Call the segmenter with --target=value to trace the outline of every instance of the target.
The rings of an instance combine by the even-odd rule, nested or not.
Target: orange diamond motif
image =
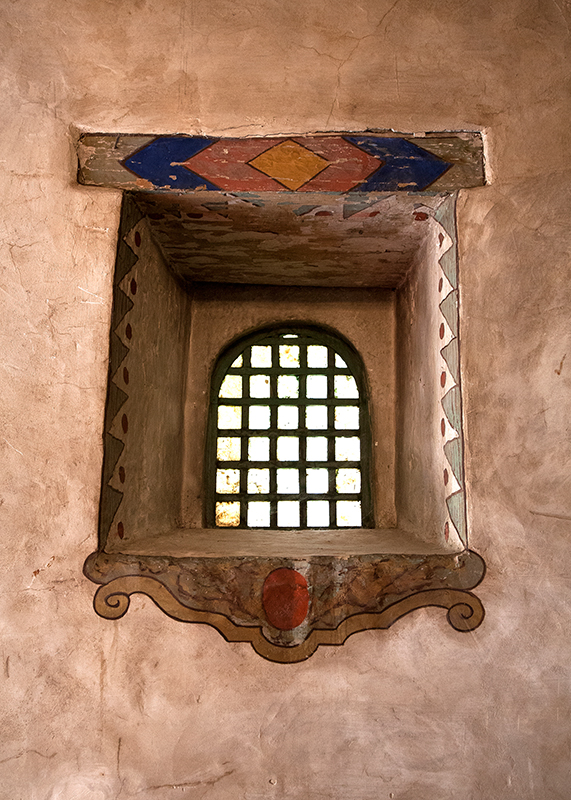
[[[291,140],[287,140],[276,145],[248,162],[251,166],[277,181],[290,190],[295,191],[321,172],[328,166],[329,162],[313,152]]]

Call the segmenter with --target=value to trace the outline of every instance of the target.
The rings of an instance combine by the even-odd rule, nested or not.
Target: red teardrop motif
[[[280,630],[291,630],[299,626],[304,620],[307,614],[309,606],[309,592],[306,579],[298,571],[288,568],[279,568],[270,573],[264,582],[262,600],[264,610],[269,623],[274,627]]]

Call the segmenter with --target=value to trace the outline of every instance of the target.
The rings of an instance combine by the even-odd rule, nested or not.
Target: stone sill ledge
[[[410,533],[397,528],[378,529],[310,530],[298,531],[286,530],[196,529],[179,529],[130,541],[115,540],[107,545],[106,552],[116,554],[179,558],[261,557],[306,558],[313,556],[325,556],[338,557],[380,554],[411,555],[448,555],[462,552],[463,546],[456,542],[450,544],[427,542]]]

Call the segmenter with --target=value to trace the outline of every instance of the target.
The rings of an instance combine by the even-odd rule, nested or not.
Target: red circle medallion
[[[304,620],[307,614],[309,606],[309,592],[307,582],[303,575],[293,569],[287,568],[279,568],[270,573],[264,582],[262,600],[264,610],[269,623],[274,627],[280,630],[291,630],[299,626]]]

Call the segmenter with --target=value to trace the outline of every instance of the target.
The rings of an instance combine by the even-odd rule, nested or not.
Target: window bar
[[[300,434],[299,441],[300,453],[299,478],[300,484],[299,489],[302,496],[306,495],[307,455],[307,435],[306,412],[306,406],[305,402],[306,394],[307,360],[307,344],[300,344],[299,348],[300,368],[298,397]],[[300,526],[307,529],[307,500],[305,497],[300,503]]]
[[[333,372],[335,364],[335,354],[329,346],[328,349],[327,390],[328,398],[334,398],[334,376]],[[328,487],[330,496],[334,496],[336,491],[336,470],[335,465],[328,467]],[[327,405],[328,423],[328,431],[335,431],[335,413],[336,405],[333,403]],[[329,499],[329,527],[337,526],[336,507],[336,503],[335,499]],[[327,445],[328,449],[328,463],[335,462],[335,436],[329,436]]]
[[[270,528],[277,529],[277,500],[275,496],[277,492],[277,434],[270,436],[270,452],[269,467],[270,483],[269,487],[270,495],[274,495],[270,502]],[[279,366],[279,356],[278,343],[272,342],[271,351],[271,363],[272,371],[270,374],[270,399],[277,398],[277,372],[274,368]],[[278,405],[273,402],[270,406],[270,430],[277,430],[277,425]]]
[[[248,445],[250,433],[250,402],[245,402],[242,407],[243,420],[242,420],[241,443],[240,480],[240,527],[247,527],[247,515],[248,505],[247,482],[248,454]],[[242,397],[247,400],[250,398],[250,391],[249,380],[246,371],[251,365],[251,347],[247,347],[243,352],[242,369]]]

